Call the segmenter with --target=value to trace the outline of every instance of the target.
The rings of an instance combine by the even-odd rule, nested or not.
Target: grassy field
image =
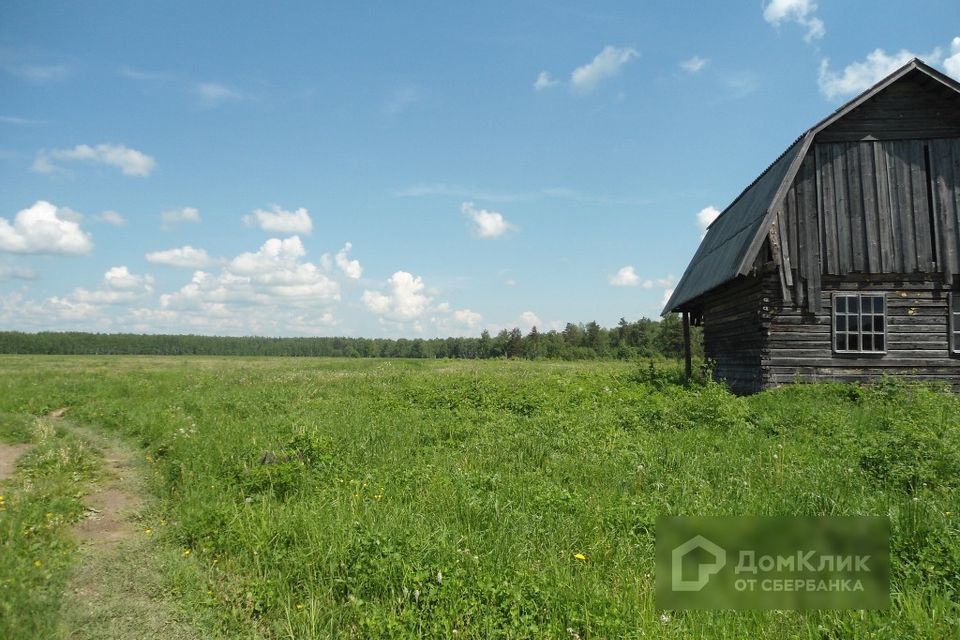
[[[941,391],[886,382],[866,388],[847,385],[797,386],[738,399],[717,384],[678,385],[676,366],[602,362],[426,361],[315,359],[25,357],[0,357],[0,439],[30,440],[35,417],[68,406],[67,419],[124,440],[142,452],[155,505],[145,516],[152,543],[144,552],[165,557],[167,588],[185,610],[202,612],[207,636],[241,637],[632,638],[847,638],[955,637],[960,623],[960,397]],[[893,608],[888,611],[660,612],[653,605],[653,523],[658,515],[889,514],[894,529]],[[80,517],[76,485],[89,471],[83,447],[59,431],[46,439],[69,452],[44,469],[39,447],[30,453],[0,515],[0,637],[39,637],[56,627],[57,595],[70,571],[70,544],[58,527],[26,544],[24,527]],[[32,563],[48,551],[55,566],[46,575]],[[25,635],[20,625],[29,618],[38,632]]]

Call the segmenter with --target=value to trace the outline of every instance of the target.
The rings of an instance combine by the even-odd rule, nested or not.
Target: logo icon
[[[672,550],[672,589],[676,591],[691,592],[699,591],[705,587],[711,576],[719,572],[726,565],[726,552],[723,548],[701,535],[697,535]],[[699,563],[696,580],[683,580],[683,558],[697,549],[703,549],[714,557],[714,562],[706,563]]]

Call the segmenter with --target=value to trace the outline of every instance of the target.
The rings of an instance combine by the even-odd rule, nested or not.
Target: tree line
[[[293,337],[289,338],[140,334],[116,334],[73,332],[0,332],[0,353],[11,354],[106,355],[225,355],[250,356],[440,358],[488,359],[493,358],[561,359],[565,360],[650,357],[657,356],[675,358],[683,356],[682,324],[674,314],[659,321],[642,318],[632,323],[622,318],[616,327],[604,328],[594,322],[576,324],[568,323],[563,330],[540,331],[535,327],[525,334],[518,328],[503,330],[493,336],[485,329],[479,337],[415,338]],[[702,355],[700,329],[692,326],[692,343],[694,356]]]

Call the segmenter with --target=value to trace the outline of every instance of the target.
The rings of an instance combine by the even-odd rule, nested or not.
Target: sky
[[[915,55],[960,79],[960,2],[950,1],[772,0],[765,2],[389,2],[256,3],[250,2],[79,3],[0,0],[0,330],[65,330],[226,335],[416,337],[478,334],[484,329],[560,329],[565,323],[657,317],[711,221],[805,129]]]

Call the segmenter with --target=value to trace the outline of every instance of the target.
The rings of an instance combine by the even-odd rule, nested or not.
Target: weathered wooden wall
[[[842,277],[824,277],[820,312],[810,313],[781,302],[779,283],[770,279],[764,280],[763,295],[772,298],[770,320],[762,324],[765,334],[761,355],[762,378],[764,388],[797,381],[869,381],[884,375],[908,375],[914,379],[947,381],[960,389],[960,358],[950,354],[948,326],[948,287],[941,278],[914,277],[893,279],[888,276],[849,275]],[[832,348],[832,294],[837,291],[885,292],[887,308],[887,354],[834,354]]]
[[[715,364],[714,378],[726,382],[736,393],[750,393],[762,389],[761,366],[761,354],[765,332],[763,326],[765,312],[763,307],[769,307],[770,300],[764,298],[761,278],[753,276],[739,278],[715,290],[704,303],[703,324],[705,356]],[[776,275],[766,277],[776,281]]]

